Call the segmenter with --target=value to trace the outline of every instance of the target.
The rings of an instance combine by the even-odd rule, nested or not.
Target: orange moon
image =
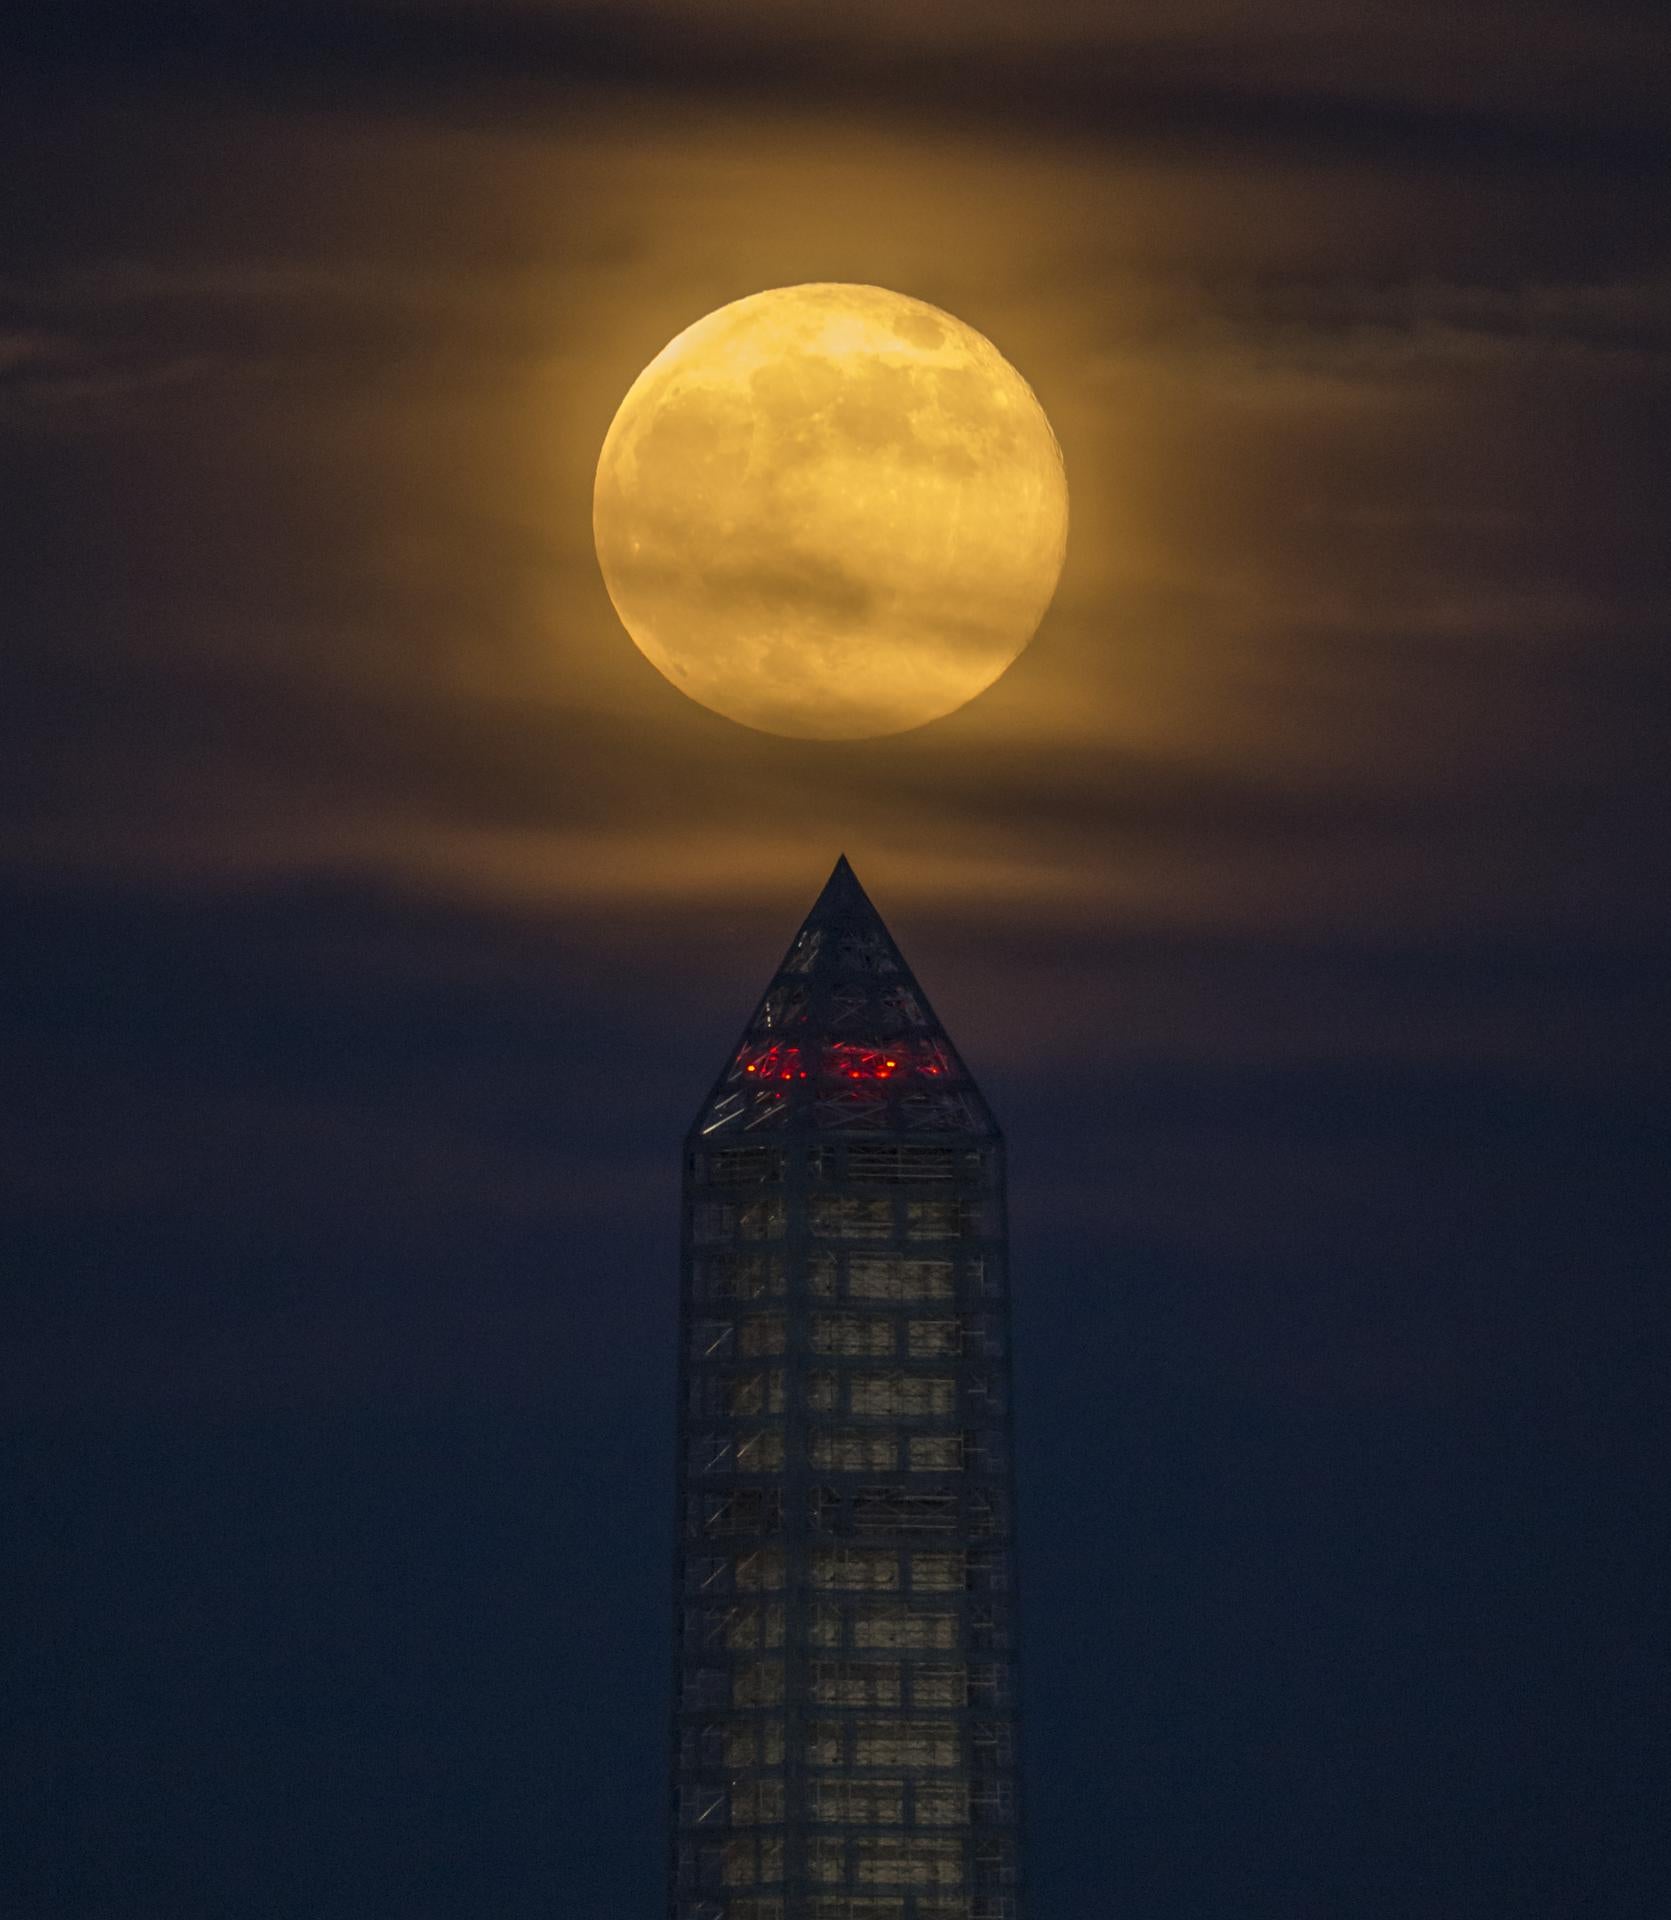
[[[865,285],[817,283],[763,291],[710,313],[670,341],[631,386],[603,441],[594,488],[594,537],[605,585],[629,636],[669,682],[703,705],[751,728],[794,737],[849,738],[898,733],[949,714],[993,684],[1031,639],[1054,594],[1067,546],[1068,496],[1060,446],[1029,384],[984,336],[946,312],[901,294]]]

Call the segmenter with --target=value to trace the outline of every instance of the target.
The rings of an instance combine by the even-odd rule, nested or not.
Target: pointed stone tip
[[[843,854],[838,857],[819,896],[798,929],[689,1136],[694,1146],[730,1128],[738,1138],[752,1138],[756,1129],[784,1126],[794,1136],[855,1133],[868,1140],[907,1134],[997,1142],[999,1130],[892,936]]]
[[[867,898],[847,857],[844,852],[839,855],[820,896],[820,904],[833,904]]]

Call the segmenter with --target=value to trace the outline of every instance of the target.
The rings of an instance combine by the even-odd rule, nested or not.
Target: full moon
[[[676,336],[633,382],[604,439],[594,486],[594,536],[605,585],[633,642],[670,682],[702,705],[758,730],[799,737],[850,738],[898,733],[951,713],[995,682],[1031,639],[1055,591],[1065,552],[1069,504],[1060,448],[1030,385],[982,334],[937,307],[876,286],[819,283],[768,290],[720,307]]]

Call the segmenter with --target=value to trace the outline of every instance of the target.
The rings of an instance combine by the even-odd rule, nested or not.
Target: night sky
[[[662,1903],[679,1140],[802,914],[845,849],[999,1114],[1011,1147],[1033,1920],[1661,1920],[1670,1910],[1665,1114],[1671,574],[1671,25],[1659,0],[1365,0],[782,4],[20,0],[0,17],[0,1042],[8,1090],[0,1136],[1,1916],[17,1920],[649,1920]],[[686,701],[637,654],[615,620],[591,551],[591,474],[614,407],[647,359],[702,312],[757,289],[809,279],[874,281],[946,307],[991,337],[1033,384],[1062,441],[1074,506],[1067,569],[1038,639],[987,695],[920,733],[836,745],[754,734]]]

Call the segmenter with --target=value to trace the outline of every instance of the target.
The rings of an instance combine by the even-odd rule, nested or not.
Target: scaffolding
[[[669,1920],[1022,1920],[1016,1613],[1003,1142],[990,1112],[875,910],[843,859],[800,930],[687,1137],[684,1170],[676,1656]]]

